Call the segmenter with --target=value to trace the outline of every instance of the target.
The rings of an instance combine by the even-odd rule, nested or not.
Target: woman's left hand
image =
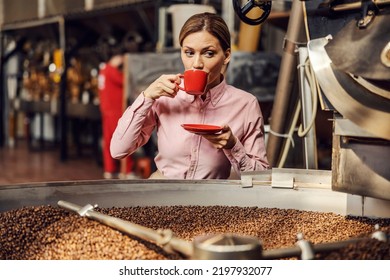
[[[222,129],[221,133],[215,134],[202,134],[203,137],[212,143],[215,148],[220,149],[232,149],[236,143],[237,141],[236,137],[233,134],[229,126],[228,125],[224,125]]]

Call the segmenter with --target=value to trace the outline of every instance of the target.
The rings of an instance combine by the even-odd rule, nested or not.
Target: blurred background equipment
[[[1,121],[0,140],[1,146],[16,146],[18,139],[26,139],[31,149],[40,150],[59,146],[59,159],[64,162],[70,157],[78,157],[85,154],[96,158],[97,163],[101,164],[100,151],[100,121],[99,100],[97,88],[97,74],[100,63],[106,61],[110,51],[114,48],[122,48],[128,52],[141,52],[145,50],[152,50],[151,46],[155,45],[154,18],[158,3],[151,1],[35,1],[12,1],[2,0],[1,55],[1,78],[8,81],[9,88],[0,88]]]

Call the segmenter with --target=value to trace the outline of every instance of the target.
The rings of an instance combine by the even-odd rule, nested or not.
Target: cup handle
[[[179,85],[178,84],[178,88],[183,91],[187,91]],[[179,76],[180,78],[184,78],[184,74],[180,74]]]

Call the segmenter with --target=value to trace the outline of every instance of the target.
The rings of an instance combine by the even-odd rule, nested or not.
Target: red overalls
[[[106,63],[100,70],[99,75],[99,87],[100,107],[102,119],[103,135],[103,154],[104,172],[113,173],[120,173],[119,160],[112,158],[110,152],[110,143],[112,135],[123,112],[123,87],[124,77],[122,72],[118,69]],[[131,156],[126,156],[126,174],[131,173],[133,168],[133,161]]]

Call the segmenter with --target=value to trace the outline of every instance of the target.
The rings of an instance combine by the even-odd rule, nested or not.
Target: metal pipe
[[[88,205],[81,207],[70,202],[60,200],[57,204],[61,207],[76,212],[81,216],[85,216],[118,230],[124,233],[138,237],[142,239],[150,240],[162,246],[164,250],[171,252],[175,251],[181,253],[187,257],[191,257],[193,253],[193,248],[192,243],[176,238],[170,230],[159,230],[157,231],[137,224],[104,214],[97,212],[93,210],[94,206]]]
[[[278,134],[284,134],[285,124],[286,124],[288,107],[291,102],[290,98],[297,71],[296,72],[297,60],[297,46],[298,42],[302,42],[304,36],[303,21],[303,10],[301,1],[293,1],[289,21],[285,39],[285,43],[279,72],[279,76],[276,87],[274,102],[271,115],[270,124],[271,133],[269,135],[267,142],[267,156],[271,166],[276,166],[279,159],[279,155],[282,144],[282,140]]]
[[[323,253],[330,252],[342,249],[351,244],[361,241],[366,241],[370,238],[353,238],[351,239],[334,242],[318,244],[312,244],[312,251],[315,253]],[[300,247],[296,246],[297,247],[286,248],[274,249],[263,251],[263,259],[276,259],[296,257],[300,257],[303,252]],[[388,241],[388,236],[387,239]]]
[[[313,10],[309,11],[308,12],[309,15],[319,16],[323,16],[328,17],[335,13],[350,12],[359,10],[363,8],[365,4],[362,3],[366,1],[356,1],[358,2],[345,3],[333,5],[331,5],[331,2],[325,5],[319,7]],[[385,8],[390,5],[390,0],[372,0],[372,2],[376,7],[380,9]]]
[[[5,122],[8,110],[6,95],[5,91],[4,86],[1,86],[0,89],[0,148],[4,147],[5,145],[5,140],[8,136],[6,133],[5,128],[6,130]],[[4,36],[3,32],[0,32],[0,84],[4,85],[4,59],[3,61],[4,53]]]
[[[362,1],[357,1],[359,2],[355,2],[343,4],[338,4],[331,7],[331,10],[336,12],[349,11],[359,9],[363,7]],[[372,1],[376,6],[381,8],[387,6],[385,5],[390,5],[390,1],[388,0],[374,0]]]
[[[311,77],[305,76],[306,68],[310,66],[305,64],[308,57],[308,52],[306,47],[300,47],[299,50],[299,85],[302,109],[302,123],[305,132],[308,128],[307,134],[301,136],[298,131],[298,136],[304,137],[303,140],[304,146],[303,144],[304,167],[307,169],[318,169],[317,152],[316,131],[314,122],[312,123],[314,116],[315,118],[317,107],[317,101],[315,89],[309,83],[309,79],[313,84],[313,80],[310,80]]]
[[[67,100],[66,96],[67,82],[67,70],[68,64],[66,50],[66,29],[64,16],[58,19],[59,31],[59,46],[62,52],[62,58],[63,64],[60,83],[59,104],[59,119],[60,123],[59,127],[60,133],[60,160],[65,162],[68,158],[67,135]]]

